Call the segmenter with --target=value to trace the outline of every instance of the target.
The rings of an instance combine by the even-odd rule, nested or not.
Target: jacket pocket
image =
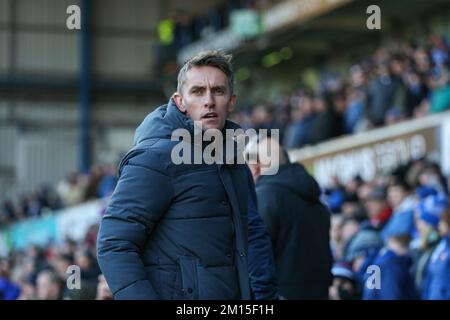
[[[234,265],[229,266],[218,266],[210,267],[198,266],[197,272],[199,287],[199,298],[205,300],[233,300],[240,299],[241,297],[239,285],[239,279]]]
[[[193,257],[184,256],[179,258],[179,263],[181,272],[182,284],[181,292],[184,299],[190,300],[194,300],[199,299],[198,279],[197,268],[197,259]]]

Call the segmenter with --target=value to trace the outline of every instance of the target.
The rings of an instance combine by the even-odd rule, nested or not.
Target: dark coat
[[[306,171],[302,165],[296,163],[279,167],[279,172],[275,175],[262,176],[258,181],[256,187],[259,211],[266,224],[273,243],[279,291],[280,295],[288,299],[328,299],[328,288],[331,284],[331,277],[332,257],[329,238],[330,222],[330,211],[319,201],[320,191],[318,184]]]
[[[383,249],[373,263],[373,265],[378,266],[380,271],[380,288],[369,288],[365,282],[364,286],[363,299],[366,300],[411,300],[416,298],[415,291],[414,282],[410,272],[412,262],[410,256],[401,256],[388,249]],[[368,272],[366,275],[365,280],[370,282],[369,278],[373,275]]]
[[[194,122],[181,113],[171,99],[168,105],[162,106],[150,114],[136,131],[135,145],[122,160],[119,170],[119,180],[101,223],[98,241],[98,256],[100,267],[116,299],[252,299],[251,283],[255,298],[272,298],[276,295],[274,279],[269,273],[273,266],[258,278],[248,279],[258,261],[248,262],[248,255],[253,256],[255,252],[248,243],[248,234],[265,249],[265,255],[257,257],[263,260],[262,265],[271,265],[270,239],[262,225],[259,217],[248,217],[248,197],[255,197],[248,167],[244,165],[196,164],[174,164],[171,160],[172,148],[180,142],[170,140],[174,129],[183,128],[194,134]],[[226,128],[238,127],[227,121]]]

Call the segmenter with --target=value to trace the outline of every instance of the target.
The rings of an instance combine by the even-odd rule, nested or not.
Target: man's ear
[[[173,96],[173,98],[175,102],[176,105],[181,112],[185,113],[187,110],[184,106],[183,99],[182,95],[178,92],[175,92]]]
[[[230,103],[228,107],[228,111],[229,113],[233,111],[237,100],[237,96],[236,94],[232,94],[230,101]]]

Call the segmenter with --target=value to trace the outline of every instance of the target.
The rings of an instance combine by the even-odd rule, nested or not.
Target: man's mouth
[[[207,119],[216,118],[218,117],[217,113],[208,113],[204,115],[203,114],[202,119]]]

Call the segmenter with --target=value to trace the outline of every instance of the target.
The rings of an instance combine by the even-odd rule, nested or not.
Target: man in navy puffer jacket
[[[196,145],[199,122],[203,130],[216,129],[223,133],[225,129],[238,129],[237,125],[226,119],[236,102],[229,56],[217,51],[207,51],[199,54],[188,61],[180,71],[178,79],[178,89],[167,104],[150,113],[136,131],[135,145],[122,160],[119,169],[119,180],[101,223],[98,240],[98,258],[101,269],[116,299],[278,299],[274,274],[273,255],[269,237],[257,211],[254,187],[248,167],[244,164],[231,163],[193,164],[189,162],[177,163],[173,161],[174,151],[184,142],[183,159],[193,160],[186,150],[195,151],[199,146],[204,152],[206,145],[203,141]],[[176,129],[184,129],[191,138],[181,142],[171,139]]]

